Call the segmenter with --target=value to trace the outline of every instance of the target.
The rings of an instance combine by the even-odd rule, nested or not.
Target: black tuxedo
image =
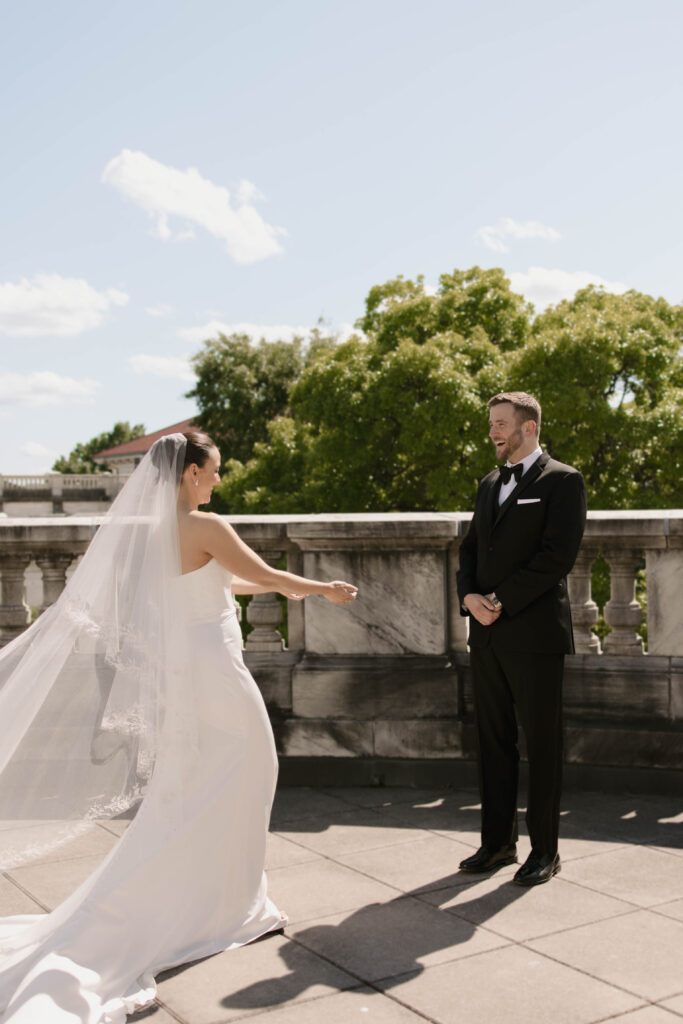
[[[461,545],[457,583],[460,602],[470,593],[487,594],[494,591],[502,604],[502,615],[490,626],[483,626],[471,617],[469,638],[479,745],[483,844],[495,850],[517,839],[516,811],[518,764],[516,709],[526,734],[530,776],[527,821],[533,848],[544,855],[556,853],[562,758],[561,693],[564,655],[574,651],[566,576],[574,564],[584,530],[586,515],[585,483],[580,473],[542,453],[499,507],[500,473],[496,469],[481,481],[470,528]]]

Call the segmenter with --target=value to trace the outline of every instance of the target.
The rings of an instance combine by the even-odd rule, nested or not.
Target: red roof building
[[[194,426],[193,419],[188,419],[138,438],[110,448],[102,450],[93,456],[93,460],[97,463],[106,466],[109,471],[123,475],[131,474],[135,468],[145,454],[159,438],[171,434],[185,432]]]

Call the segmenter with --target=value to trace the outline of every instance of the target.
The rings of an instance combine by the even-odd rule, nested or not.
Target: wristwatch
[[[496,609],[497,608],[501,607],[501,603],[494,591],[490,595],[490,600]]]

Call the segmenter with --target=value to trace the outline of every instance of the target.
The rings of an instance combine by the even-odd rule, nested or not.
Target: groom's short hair
[[[517,391],[499,393],[489,400],[488,405],[489,410],[496,405],[507,403],[513,405],[520,423],[531,419],[536,425],[536,434],[540,434],[541,418],[541,408],[540,403],[528,393]]]

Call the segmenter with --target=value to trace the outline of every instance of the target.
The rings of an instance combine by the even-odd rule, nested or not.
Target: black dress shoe
[[[461,871],[474,873],[485,872],[510,864],[517,863],[516,846],[512,844],[493,851],[485,846],[480,847],[476,853],[462,861],[459,866]]]
[[[513,880],[516,884],[524,886],[531,886],[544,883],[548,881],[561,870],[561,866],[559,854],[553,856],[536,854],[532,851],[526,861],[516,873]]]

